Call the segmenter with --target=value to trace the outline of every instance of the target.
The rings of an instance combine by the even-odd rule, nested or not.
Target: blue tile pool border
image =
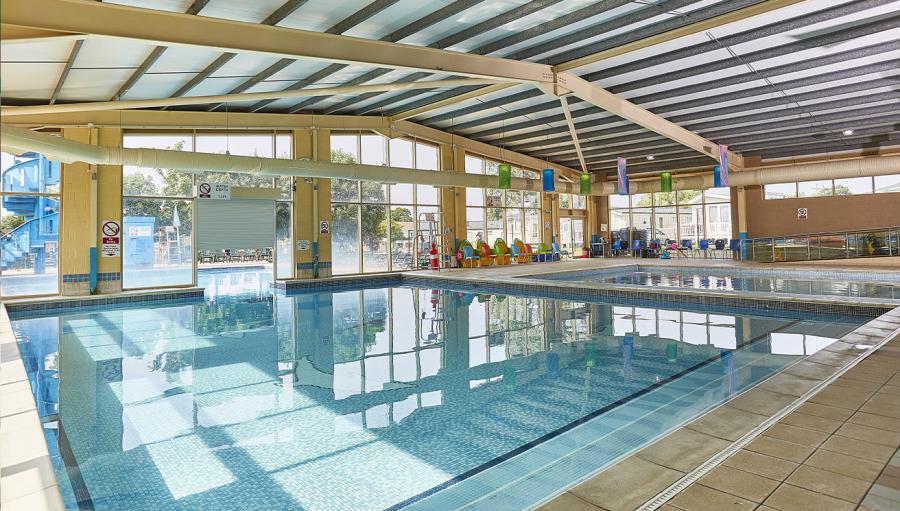
[[[200,288],[191,288],[183,290],[128,293],[104,296],[90,296],[70,298],[66,297],[36,300],[5,302],[5,307],[11,319],[20,319],[25,316],[31,316],[39,314],[53,314],[70,312],[76,310],[93,310],[110,306],[131,305],[135,306],[186,303],[195,302],[204,298],[204,290]]]

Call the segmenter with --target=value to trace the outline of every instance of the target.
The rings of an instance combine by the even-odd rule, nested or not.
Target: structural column
[[[466,237],[466,189],[462,187],[446,187],[440,189],[440,204],[443,222],[442,227],[446,243],[445,249],[452,258],[455,254],[458,243]],[[448,144],[440,144],[440,163],[439,172],[465,172],[465,153],[464,149]]]
[[[91,216],[91,185],[93,169],[87,163],[62,164],[61,175],[62,200],[61,204],[59,246],[59,272],[61,276],[60,294],[69,296],[78,295],[86,295],[90,293],[90,251],[93,241],[93,229],[89,234],[85,232],[85,226],[93,226],[94,220]],[[63,138],[82,143],[91,143],[91,128],[66,128],[62,130]]]
[[[331,184],[329,179],[294,177],[293,211],[295,278],[303,279],[329,277],[332,273],[331,220]],[[330,161],[330,131],[318,129],[300,129],[293,132],[294,157],[298,159],[313,159],[319,161]]]
[[[542,242],[549,247],[552,240],[558,240],[559,224],[559,207],[558,194],[552,193],[542,193],[541,217],[542,225]]]
[[[105,222],[114,221],[119,225],[121,232],[124,228],[122,219],[123,211],[122,195],[123,185],[123,167],[116,165],[99,165],[97,171],[97,235],[96,244],[98,248],[97,261],[97,293],[102,294],[118,293],[122,291],[123,246],[125,233],[119,232],[119,250],[118,255],[108,254],[102,254],[103,236],[102,227]],[[102,128],[97,130],[98,145],[109,147],[122,147],[122,130],[118,128]]]

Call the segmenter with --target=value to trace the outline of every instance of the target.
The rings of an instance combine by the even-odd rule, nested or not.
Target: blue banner
[[[626,162],[625,158],[619,157],[617,160],[617,166],[618,180],[617,187],[619,195],[629,195],[629,183],[627,173]]]

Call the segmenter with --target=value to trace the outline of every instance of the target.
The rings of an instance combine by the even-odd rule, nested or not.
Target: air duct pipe
[[[81,162],[105,165],[126,165],[151,168],[163,168],[195,173],[210,171],[247,173],[257,175],[335,178],[393,183],[421,184],[442,187],[498,188],[498,178],[494,176],[456,172],[440,172],[361,164],[344,164],[304,160],[291,160],[153,149],[99,147],[11,126],[3,125],[0,129],[0,145],[4,151],[15,153],[36,151],[63,163]],[[731,186],[746,186],[823,179],[834,179],[895,174],[900,173],[900,155],[830,161],[817,163],[762,167],[731,173],[729,179]],[[672,190],[706,189],[714,186],[712,173],[703,175],[673,178]],[[660,191],[660,180],[631,181],[631,193],[651,193]],[[541,181],[537,179],[512,178],[511,190],[542,191]],[[616,195],[616,182],[602,182],[593,187],[591,195]],[[556,180],[556,192],[580,194],[580,184]]]
[[[106,165],[125,165],[152,168],[162,168],[194,173],[212,171],[246,173],[256,175],[287,176],[318,178],[334,178],[392,183],[408,183],[445,187],[498,188],[498,180],[496,176],[399,168],[376,165],[334,163],[309,160],[295,160],[151,149],[99,147],[63,139],[58,137],[2,124],[0,143],[4,151],[19,153],[26,151],[36,151],[63,163],[81,162]],[[541,181],[536,179],[512,178],[512,189],[542,191]],[[577,183],[557,182],[557,190],[566,193],[578,193],[580,188]]]

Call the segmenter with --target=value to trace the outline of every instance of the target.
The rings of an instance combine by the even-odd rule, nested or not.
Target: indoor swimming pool
[[[808,295],[834,297],[868,298],[900,301],[900,275],[890,279],[876,281],[872,279],[850,279],[838,275],[830,276],[809,271],[780,273],[776,270],[752,270],[729,268],[715,269],[630,266],[623,268],[608,268],[597,270],[575,271],[526,276],[533,279],[573,282],[671,288],[678,288],[755,293]]]
[[[821,350],[868,319],[860,317],[766,315],[750,310],[740,313],[632,306],[403,287],[287,295],[270,289],[265,272],[244,272],[204,274],[205,300],[163,305],[136,305],[12,318],[65,501],[71,508],[152,510],[223,509],[262,510],[527,509],[800,359]]]

